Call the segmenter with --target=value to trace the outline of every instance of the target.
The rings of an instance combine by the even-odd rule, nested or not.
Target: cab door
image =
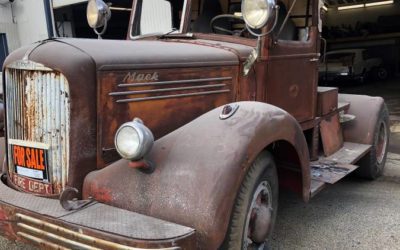
[[[318,26],[318,5],[308,1],[299,1],[295,4],[301,4],[297,9],[301,11],[291,13],[284,27],[278,25],[284,20],[287,14],[280,12],[278,19],[278,23],[273,39],[270,43],[267,69],[266,86],[266,101],[285,110],[295,117],[300,122],[308,121],[315,118],[316,114],[317,90],[319,56],[319,42],[320,42]],[[281,6],[280,11],[284,10],[286,6]],[[286,8],[291,8],[290,2]],[[308,4],[308,8],[302,4]],[[298,14],[304,11],[303,15]]]

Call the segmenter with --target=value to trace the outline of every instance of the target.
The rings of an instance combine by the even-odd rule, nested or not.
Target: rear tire
[[[388,79],[389,75],[389,74],[388,70],[384,67],[380,66],[381,67],[374,68],[373,73],[374,79],[378,81],[386,81]]]
[[[272,155],[268,152],[262,151],[248,171],[243,181],[236,199],[231,218],[225,242],[225,249],[235,250],[250,249],[267,249],[268,245],[270,241],[276,218],[278,203],[278,180],[276,168]]]
[[[379,177],[383,174],[384,167],[386,162],[387,152],[389,144],[389,136],[390,132],[389,115],[386,105],[384,105],[380,111],[377,123],[375,127],[374,134],[374,139],[371,151],[364,157],[358,162],[359,168],[356,173],[359,176],[368,179],[373,180]]]

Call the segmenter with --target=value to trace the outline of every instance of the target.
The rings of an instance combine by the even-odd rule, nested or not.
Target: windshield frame
[[[131,15],[129,25],[128,35],[128,39],[134,40],[142,38],[150,37],[154,36],[161,35],[161,33],[148,34],[140,35],[134,35],[132,34],[135,20],[137,17],[137,13],[136,15],[137,9],[137,5],[139,0],[133,0],[132,7]],[[182,34],[187,33],[188,27],[188,20],[190,17],[190,12],[191,0],[184,0],[184,4],[183,5],[180,26],[179,30],[174,31],[173,34]]]

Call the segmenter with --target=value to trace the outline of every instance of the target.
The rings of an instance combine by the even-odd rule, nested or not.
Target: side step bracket
[[[313,196],[321,190],[327,184],[333,184],[337,182],[359,167],[354,164],[371,150],[371,145],[360,144],[347,142],[344,142],[343,147],[335,153],[327,157],[320,157],[318,161],[311,162],[310,168],[311,168],[312,181],[311,190],[311,196]]]

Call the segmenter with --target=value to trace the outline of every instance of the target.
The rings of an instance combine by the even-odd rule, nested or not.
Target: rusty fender
[[[156,170],[151,174],[147,174],[135,169],[129,168],[127,161],[121,160],[103,169],[90,173],[86,178],[84,184],[84,198],[91,196],[99,201],[129,210],[191,227],[197,230],[198,248],[205,249],[217,249],[223,241],[228,225],[232,208],[240,185],[248,169],[259,153],[274,141],[283,140],[288,142],[296,148],[302,165],[303,189],[304,200],[308,200],[310,187],[309,157],[306,142],[300,127],[294,118],[286,112],[274,106],[256,102],[238,102],[239,108],[233,116],[226,120],[219,120],[222,107],[213,110],[158,140],[155,145],[148,159],[156,164]]]
[[[385,104],[383,98],[379,97],[373,97],[369,96],[361,95],[339,94],[339,102],[350,102],[350,107],[348,113],[356,116],[356,118],[353,122],[345,123],[343,126],[344,140],[350,142],[366,144],[373,144],[373,139],[376,124],[379,117],[379,113]]]

